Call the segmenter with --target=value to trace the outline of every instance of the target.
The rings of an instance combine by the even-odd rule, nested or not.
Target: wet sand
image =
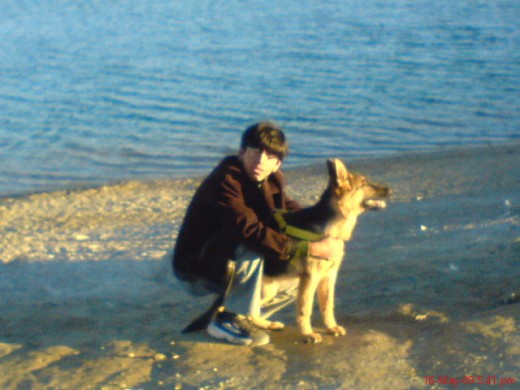
[[[347,255],[337,288],[336,313],[349,335],[340,338],[324,337],[323,344],[302,345],[295,330],[293,308],[288,308],[275,317],[289,325],[285,331],[272,333],[272,344],[257,348],[237,347],[213,340],[203,332],[185,335],[179,330],[208,305],[212,298],[192,299],[179,288],[169,269],[169,255],[185,210],[199,179],[122,183],[98,188],[37,194],[0,200],[0,389],[249,389],[313,389],[520,388],[520,302],[515,304],[520,284],[520,144],[513,144],[405,155],[346,163],[351,168],[392,187],[392,198],[386,210],[362,215],[352,241],[347,244]],[[306,205],[314,202],[325,186],[325,164],[288,171],[289,193]],[[317,314],[313,321],[319,330],[321,325]]]

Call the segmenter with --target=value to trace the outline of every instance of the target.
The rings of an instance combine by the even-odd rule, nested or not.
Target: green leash
[[[298,228],[294,226],[290,225],[285,221],[284,216],[288,211],[282,210],[276,210],[273,216],[278,225],[280,231],[286,235],[300,240],[312,242],[318,241],[324,238],[325,235]]]

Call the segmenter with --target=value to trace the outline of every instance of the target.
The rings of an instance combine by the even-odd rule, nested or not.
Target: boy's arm
[[[285,202],[284,209],[290,211],[294,211],[299,210],[302,208],[300,204],[296,201],[285,195]]]
[[[251,249],[265,256],[276,257],[282,260],[288,260],[296,256],[307,255],[309,248],[309,243],[305,241],[300,241],[289,237],[265,225],[258,217],[255,211],[246,205],[245,203],[242,185],[233,175],[226,175],[222,181],[217,185],[216,192],[217,201],[215,203],[216,213],[219,217],[223,225],[227,227],[237,240]],[[293,207],[300,207],[296,202],[292,201],[285,204]]]

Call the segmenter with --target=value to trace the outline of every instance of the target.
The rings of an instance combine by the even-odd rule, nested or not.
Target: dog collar
[[[312,242],[322,240],[325,236],[325,235],[302,229],[288,224],[284,218],[284,214],[288,212],[284,210],[276,210],[273,215],[273,216],[279,227],[280,231],[286,235],[300,240]]]

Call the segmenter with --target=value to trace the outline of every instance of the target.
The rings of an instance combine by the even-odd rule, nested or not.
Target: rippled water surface
[[[239,136],[246,126],[261,119],[274,119],[288,131],[292,153],[286,164],[301,165],[335,155],[349,158],[447,146],[492,143],[518,139],[520,131],[520,3],[515,0],[476,1],[464,0],[326,1],[322,0],[252,1],[91,0],[75,1],[5,0],[0,5],[0,195],[119,180],[202,175],[223,155],[236,151]]]

